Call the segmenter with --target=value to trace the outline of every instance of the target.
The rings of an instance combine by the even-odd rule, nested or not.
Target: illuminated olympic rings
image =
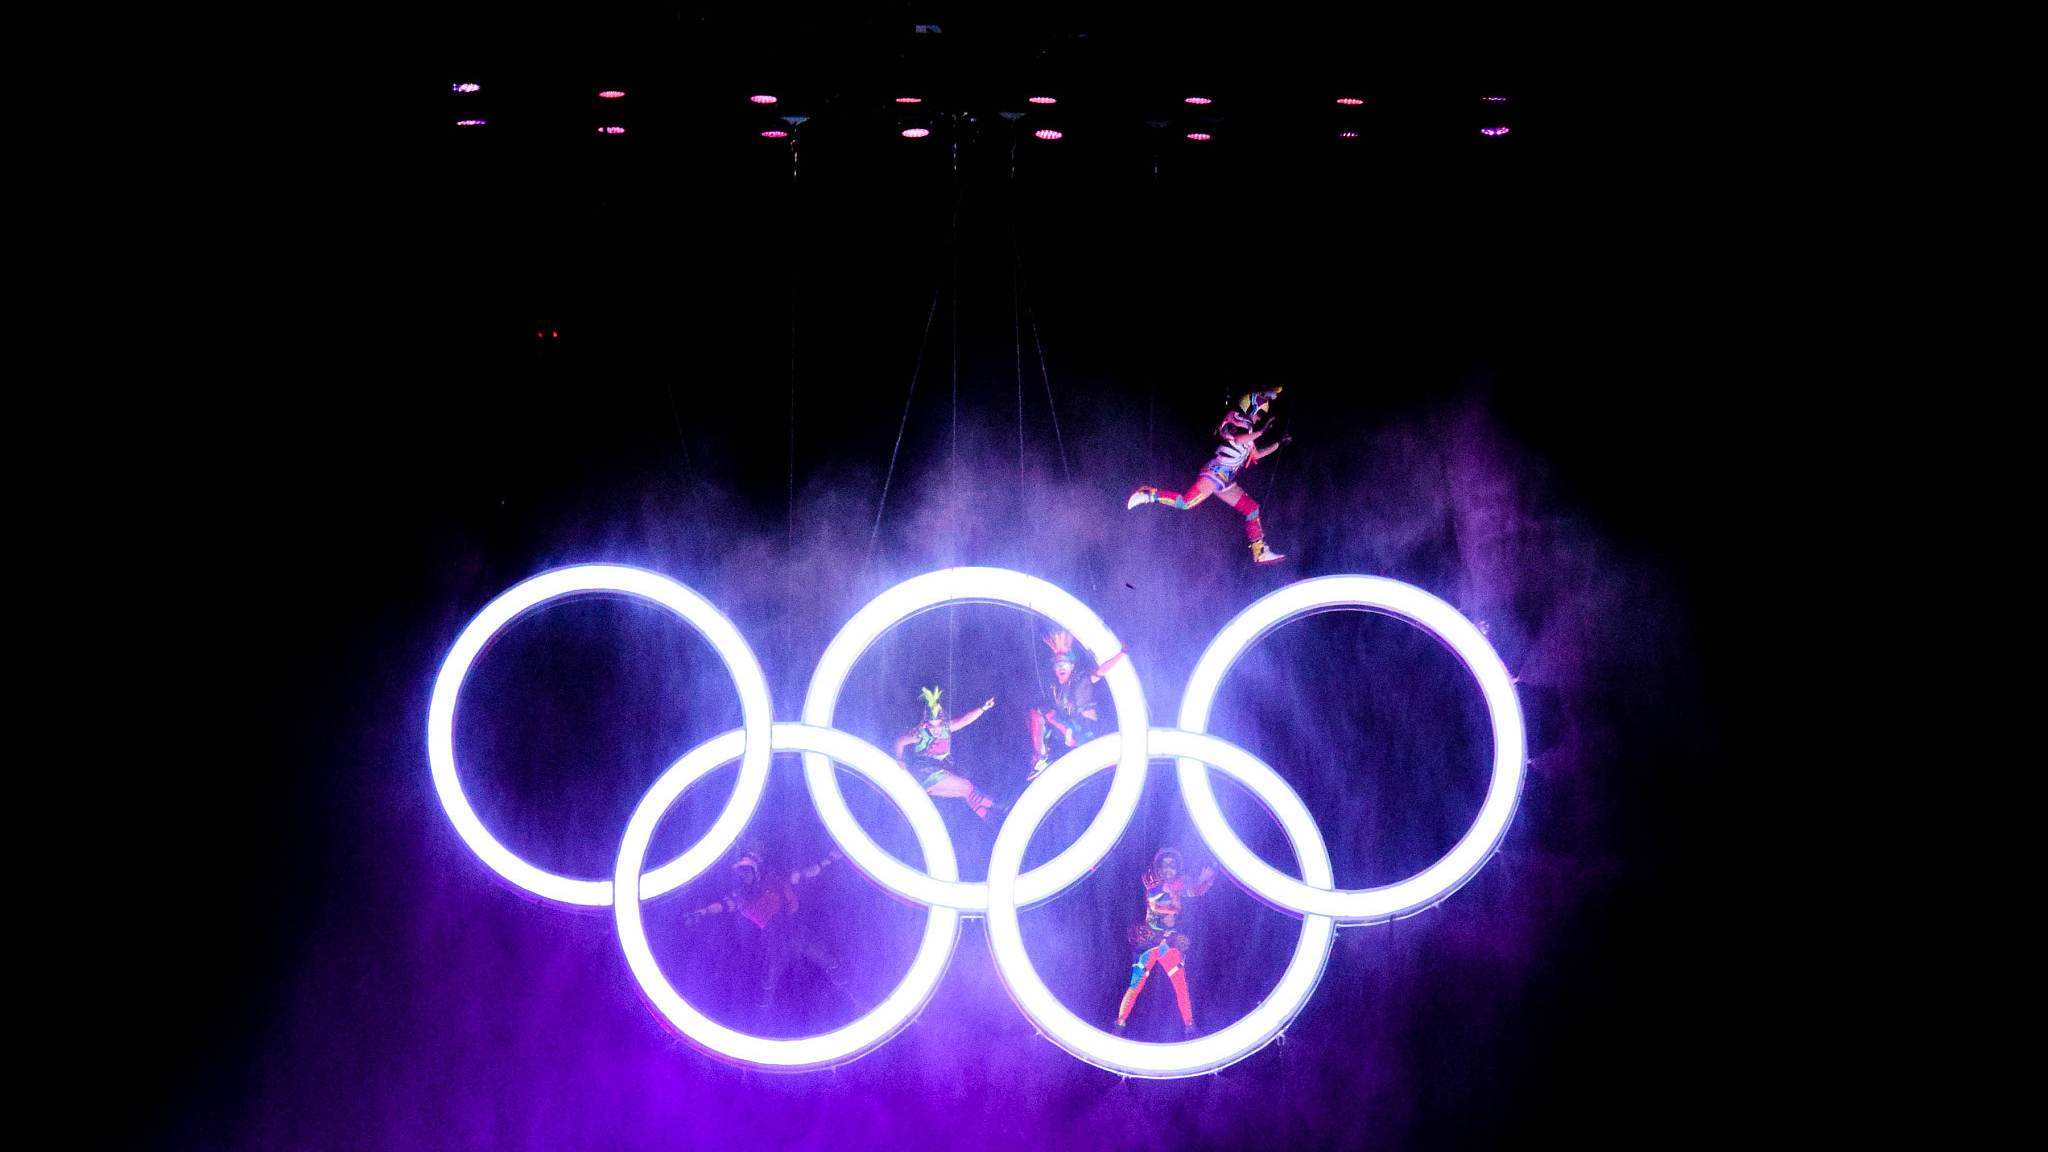
[[[1042,614],[1067,631],[1103,666],[1123,645],[1083,603],[1044,580],[1000,568],[953,568],[919,576],[887,590],[855,614],[828,646],[811,681],[799,724],[773,722],[766,677],[736,627],[697,593],[658,574],[622,566],[588,565],[550,571],[516,585],[488,605],[458,636],[436,679],[428,716],[428,752],[437,795],[462,840],[497,876],[544,901],[612,909],[627,962],[654,1011],[688,1040],[716,1056],[772,1070],[802,1070],[843,1064],[888,1041],[921,1011],[944,973],[964,915],[984,917],[998,971],[1019,1007],[1047,1037],[1081,1059],[1122,1074],[1156,1078],[1187,1076],[1228,1066],[1266,1044],[1296,1016],[1318,983],[1338,925],[1378,923],[1439,903],[1478,872],[1504,837],[1518,801],[1526,763],[1525,729],[1510,674],[1479,629],[1441,599],[1385,577],[1335,576],[1298,582],[1262,598],[1225,626],[1200,658],[1182,703],[1179,728],[1150,728],[1143,690],[1129,658],[1108,665],[1119,730],[1068,752],[1026,788],[1005,818],[992,850],[986,883],[963,882],[937,806],[887,752],[830,726],[839,693],[857,659],[892,626],[925,611],[960,602],[1000,603]],[[628,822],[610,880],[562,877],[525,862],[491,836],[462,792],[453,745],[454,710],[463,679],[488,642],[515,618],[561,597],[594,593],[623,594],[663,606],[697,630],[721,657],[740,695],[742,726],[689,750],[656,781]],[[1495,747],[1491,782],[1477,818],[1448,854],[1412,877],[1374,889],[1338,890],[1320,832],[1299,796],[1276,772],[1241,748],[1203,732],[1221,679],[1260,636],[1300,616],[1341,608],[1377,611],[1415,624],[1445,643],[1475,676],[1485,700]],[[808,789],[830,835],[860,872],[892,894],[929,907],[926,928],[908,973],[882,1003],[849,1025],[814,1037],[766,1040],[719,1026],[683,999],[661,973],[645,935],[639,905],[702,876],[733,847],[759,804],[773,752],[801,752]],[[1094,1028],[1059,1003],[1036,974],[1024,946],[1018,912],[1060,894],[1104,859],[1133,816],[1151,757],[1177,757],[1179,783],[1195,826],[1223,869],[1266,904],[1303,919],[1302,933],[1278,987],[1245,1017],[1209,1035],[1171,1044],[1135,1042]],[[741,764],[734,794],[704,837],[671,861],[646,870],[645,859],[656,824],[685,790],[709,772],[736,759]],[[1299,880],[1265,864],[1229,829],[1203,765],[1237,779],[1279,820],[1295,856]],[[908,820],[927,866],[915,869],[890,856],[856,823],[839,789],[834,762],[871,781]],[[1022,870],[1024,849],[1056,802],[1092,775],[1113,767],[1106,804],[1071,847],[1034,869]],[[638,900],[614,899],[629,884]]]

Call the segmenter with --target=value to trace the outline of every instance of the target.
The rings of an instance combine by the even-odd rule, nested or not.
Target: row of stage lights
[[[1479,135],[1490,138],[1506,136],[1510,131],[1508,124],[1501,123],[1478,128]],[[1048,127],[1034,130],[1033,137],[1046,142],[1064,139],[1066,132]],[[899,135],[908,139],[921,139],[933,135],[928,127],[911,126],[899,129]],[[451,92],[458,95],[469,95],[482,91],[481,85],[473,82],[458,82],[451,85]],[[626,134],[626,127],[615,124],[602,124],[595,128],[598,135],[617,136]],[[1353,96],[1335,98],[1335,105],[1347,108],[1361,108],[1366,100]],[[769,94],[757,94],[747,97],[752,104],[777,105],[779,97]],[[485,127],[489,121],[478,116],[456,120],[457,127]],[[791,135],[788,130],[771,128],[758,132],[762,138],[785,139]],[[1057,98],[1045,95],[1027,97],[1027,103],[1040,106],[1057,105]],[[605,89],[596,93],[600,99],[611,100],[623,99],[627,93],[618,89]],[[1213,134],[1202,131],[1184,132],[1185,139],[1198,142],[1213,140]],[[1213,104],[1211,97],[1186,96],[1182,102],[1196,107]],[[924,101],[918,96],[899,96],[893,99],[896,105],[919,105]],[[1361,134],[1351,128],[1336,132],[1339,139],[1356,139]],[[1505,104],[1506,96],[1484,96],[1480,101],[1490,105]],[[792,128],[807,120],[808,116],[783,116]],[[1000,114],[1013,122],[1025,114],[1020,112],[1006,112]],[[1155,127],[1164,127],[1165,121],[1149,121]]]

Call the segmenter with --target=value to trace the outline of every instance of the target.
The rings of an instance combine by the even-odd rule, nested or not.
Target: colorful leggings
[[[963,799],[980,818],[986,820],[995,806],[995,799],[981,792],[965,777],[944,769],[938,769],[926,778],[926,792],[934,797]]]
[[[1204,471],[1185,493],[1158,490],[1156,494],[1156,502],[1179,509],[1191,509],[1205,500],[1210,494],[1215,494],[1244,517],[1247,539],[1251,541],[1263,540],[1259,505],[1236,483],[1219,483],[1214,475]]]
[[[1118,1015],[1118,1025],[1122,1026],[1127,1020],[1148,978],[1151,967],[1156,964],[1164,967],[1174,990],[1183,1025],[1192,1029],[1193,1023],[1191,1006],[1181,951],[1165,941],[1139,952],[1132,965],[1129,986],[1122,1000]]]

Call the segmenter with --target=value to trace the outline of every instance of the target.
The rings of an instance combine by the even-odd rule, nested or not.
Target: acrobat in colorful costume
[[[773,1007],[782,978],[799,964],[808,960],[840,994],[852,1000],[839,976],[839,959],[809,934],[804,919],[796,915],[799,905],[797,886],[816,880],[824,868],[843,857],[836,848],[823,861],[781,876],[768,877],[759,851],[745,850],[734,860],[733,870],[736,887],[720,900],[688,914],[684,924],[691,928],[708,916],[736,911],[759,930],[763,949],[763,967],[759,1006],[765,1010]]]
[[[1073,636],[1061,630],[1045,637],[1044,641],[1052,651],[1053,680],[1049,687],[1051,706],[1034,709],[1030,715],[1034,765],[1028,779],[1034,779],[1049,766],[1048,730],[1057,734],[1066,748],[1073,748],[1097,737],[1099,716],[1094,697],[1094,687],[1124,654],[1120,652],[1086,677],[1075,677],[1077,659],[1073,651]]]
[[[1000,807],[993,798],[979,791],[971,780],[953,770],[950,760],[952,733],[968,726],[994,706],[995,698],[991,697],[983,705],[956,719],[949,719],[940,702],[941,688],[920,688],[928,714],[915,729],[898,740],[894,749],[899,764],[921,778],[928,794],[937,797],[961,798],[983,820]]]
[[[1155,856],[1151,867],[1143,877],[1147,905],[1143,921],[1130,930],[1130,940],[1137,950],[1115,1025],[1121,1034],[1154,965],[1161,966],[1172,984],[1186,1037],[1193,1038],[1195,1030],[1185,971],[1185,956],[1190,939],[1176,927],[1186,899],[1204,895],[1214,883],[1215,869],[1207,866],[1192,883],[1181,874],[1181,854],[1174,848],[1163,848]]]
[[[1127,500],[1127,510],[1155,502],[1182,510],[1193,508],[1213,493],[1243,515],[1254,563],[1267,564],[1284,559],[1283,555],[1272,551],[1265,543],[1258,504],[1236,482],[1236,475],[1289,442],[1289,436],[1261,449],[1255,442],[1272,427],[1268,424],[1261,427],[1259,420],[1282,389],[1278,388],[1246,394],[1224,418],[1216,433],[1224,442],[1185,493],[1164,491],[1149,485],[1140,486]]]

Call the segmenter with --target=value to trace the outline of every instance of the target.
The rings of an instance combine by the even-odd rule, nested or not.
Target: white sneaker
[[[1127,510],[1134,509],[1142,505],[1155,503],[1157,499],[1157,488],[1152,486],[1140,486],[1127,500]]]

